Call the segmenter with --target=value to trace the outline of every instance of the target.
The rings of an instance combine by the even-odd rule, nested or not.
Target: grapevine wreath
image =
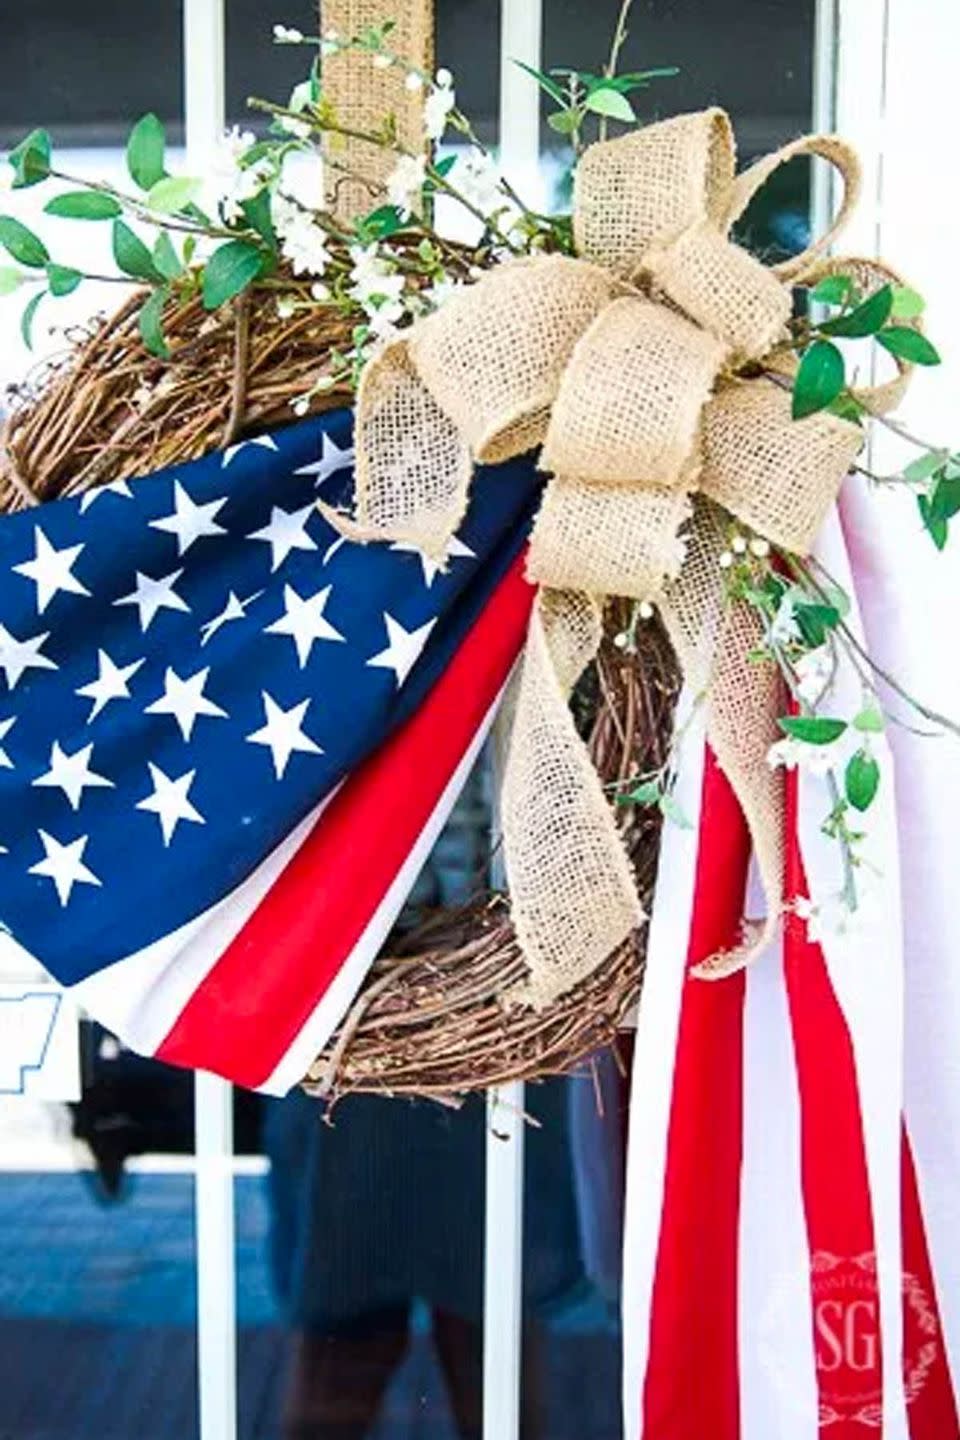
[[[132,130],[127,149],[129,187],[75,181],[61,171],[47,131],[35,130],[9,155],[15,189],[59,181],[49,214],[110,226],[118,280],[142,286],[113,314],[67,333],[66,351],[19,386],[2,436],[0,506],[11,511],[202,456],[298,416],[356,404],[357,509],[327,517],[353,539],[402,539],[439,558],[462,515],[474,460],[495,462],[539,448],[548,482],[529,551],[528,573],[540,587],[503,762],[502,814],[509,893],[483,889],[469,905],[433,913],[387,948],[305,1083],[325,1098],[359,1090],[449,1098],[505,1081],[567,1071],[609,1042],[638,998],[662,824],[685,824],[674,795],[680,685],[706,710],[708,735],[749,823],[770,914],[765,927],[745,922],[741,946],[699,967],[713,981],[748,962],[769,938],[782,895],[782,768],[815,756],[833,778],[826,827],[837,841],[841,920],[857,908],[858,815],[869,808],[880,781],[869,738],[886,723],[870,663],[845,623],[845,596],[806,556],[847,471],[860,468],[866,422],[888,424],[913,368],[939,359],[922,329],[923,300],[880,262],[825,258],[857,198],[857,158],[838,137],[808,136],[736,174],[731,123],[717,108],[640,127],[630,97],[671,72],[618,73],[629,3],[624,4],[608,61],[599,72],[533,72],[552,106],[548,122],[573,147],[573,215],[534,212],[501,175],[457,103],[452,75],[431,65],[431,25],[420,15],[393,26],[355,4],[329,7],[319,39],[277,25],[276,42],[311,48],[310,74],[284,105],[251,101],[271,122],[265,138],[231,132],[208,176],[169,174],[161,122],[147,115]],[[769,265],[733,241],[729,232],[771,172],[796,156],[822,156],[844,182],[836,220],[798,256]],[[18,220],[0,216],[0,290],[27,294],[23,330],[86,278]],[[901,473],[864,481],[912,487],[931,538],[941,548],[960,498],[960,465],[950,451],[917,442],[917,459]],[[838,656],[850,658],[863,678],[863,707],[850,718],[817,713]],[[293,194],[290,171],[323,146],[327,192],[319,209]],[[848,357],[873,339],[889,358],[890,378],[869,388],[858,385]],[[475,222],[472,243],[452,243],[433,219],[439,200],[458,204]],[[444,134],[463,143],[455,158],[433,156]]]

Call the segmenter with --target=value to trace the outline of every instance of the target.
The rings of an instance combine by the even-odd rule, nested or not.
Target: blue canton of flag
[[[0,923],[14,940],[70,985],[160,941],[212,908],[246,879],[325,798],[421,704],[524,545],[539,488],[526,463],[490,471],[443,567],[403,545],[358,546],[344,541],[318,514],[315,501],[348,502],[352,486],[352,415],[341,411],[244,442],[198,461],[0,519]]]

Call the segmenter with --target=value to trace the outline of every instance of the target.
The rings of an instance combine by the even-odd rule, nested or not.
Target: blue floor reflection
[[[70,1174],[6,1175],[0,1182],[0,1440],[194,1440],[197,1435],[193,1205],[191,1177],[171,1175],[129,1175],[124,1200],[106,1207],[97,1202],[86,1177]],[[550,1338],[538,1436],[549,1440],[618,1440],[616,1312],[585,1285],[548,1308],[542,1319]],[[280,1323],[269,1270],[267,1181],[262,1176],[237,1179],[237,1253],[240,1440],[281,1440],[281,1412],[291,1348],[290,1336]],[[458,1440],[431,1334],[428,1307],[413,1303],[406,1358],[394,1374],[369,1440]]]

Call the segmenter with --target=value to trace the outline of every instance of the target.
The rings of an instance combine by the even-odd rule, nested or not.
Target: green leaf
[[[112,244],[114,258],[120,270],[134,278],[151,282],[160,279],[149,250],[142,240],[121,220],[115,220],[113,225]]]
[[[28,349],[33,349],[33,339],[32,335],[34,319],[39,305],[47,293],[46,290],[40,290],[28,303],[21,317],[20,328],[23,340]]]
[[[50,176],[52,143],[49,133],[42,129],[34,129],[8,154],[8,160],[14,171],[13,189],[26,188],[41,182]]]
[[[277,241],[271,213],[270,193],[268,189],[263,189],[258,194],[243,202],[241,206],[245,218],[248,224],[274,251],[277,247]]]
[[[893,288],[887,283],[848,313],[822,323],[819,328],[823,334],[846,338],[863,338],[876,334],[886,323],[890,316],[893,303]]]
[[[151,186],[147,194],[146,202],[150,209],[161,214],[174,214],[183,210],[198,197],[202,189],[202,181],[196,177],[176,176],[164,176]]]
[[[862,733],[881,733],[885,727],[885,720],[883,715],[876,703],[870,703],[861,710],[852,720],[853,727]]]
[[[561,104],[566,103],[563,88],[543,72],[519,60],[514,60],[513,63],[537,81],[541,88],[557,102]]]
[[[165,286],[153,291],[140,309],[138,320],[139,331],[144,344],[149,353],[159,358],[169,358],[169,350],[164,337],[162,327],[162,317],[163,307],[169,293]]]
[[[809,346],[803,356],[795,379],[792,403],[792,414],[794,419],[800,419],[826,408],[838,397],[845,384],[845,367],[842,354],[831,342],[818,340]]]
[[[919,512],[925,528],[937,549],[941,551],[945,548],[949,532],[948,521],[944,516],[937,514],[928,496],[919,494],[917,501]]]
[[[879,786],[880,772],[877,762],[867,750],[860,750],[851,757],[847,764],[845,772],[845,794],[850,805],[858,811],[862,812],[868,809],[876,795]]]
[[[50,291],[51,295],[59,297],[70,294],[79,286],[83,279],[82,273],[74,268],[49,262],[46,268]]]
[[[828,632],[838,625],[841,617],[839,611],[832,605],[816,603],[811,604],[799,603],[794,608],[794,614],[805,642],[810,647],[817,648],[825,642]]]
[[[263,257],[260,250],[245,240],[229,241],[213,252],[204,269],[202,286],[204,307],[209,310],[215,309],[244,290],[261,272],[263,265]]]
[[[878,342],[894,356],[909,363],[927,366],[934,366],[941,364],[941,357],[931,342],[921,332],[909,327],[889,326],[877,335]]]
[[[131,177],[141,190],[148,191],[164,176],[165,136],[163,124],[155,114],[147,113],[135,124],[128,139],[126,152],[127,166]]]
[[[0,266],[0,296],[12,294],[25,282],[27,278],[22,271],[10,266]]]
[[[47,214],[64,218],[96,221],[115,218],[123,212],[119,202],[111,196],[100,192],[92,191],[72,191],[53,197],[44,208]]]
[[[777,723],[786,735],[810,744],[819,745],[829,744],[838,739],[847,729],[847,723],[839,719],[816,716],[788,716],[779,718]]]
[[[944,476],[938,480],[928,495],[931,516],[948,521],[960,512],[960,478]]]
[[[921,483],[931,478],[944,464],[944,452],[931,451],[921,455],[904,467],[903,472],[904,478],[913,483]]]
[[[593,113],[628,123],[636,122],[636,114],[631,103],[624,94],[608,84],[604,84],[593,90],[585,99],[585,108]]]
[[[865,408],[857,398],[851,393],[842,393],[826,408],[829,413],[858,426],[862,426],[863,418],[866,413]]]
[[[561,111],[554,112],[547,116],[547,124],[557,133],[568,136],[574,133],[578,128],[582,119],[581,113],[575,109],[566,109]]]
[[[619,76],[601,77],[602,83],[620,91],[625,94],[635,90],[647,88],[651,80],[663,78],[673,78],[680,73],[679,67],[662,67],[648,71],[627,73]]]
[[[403,221],[399,211],[395,206],[384,205],[364,216],[357,226],[358,231],[368,241],[386,238],[403,228]]]
[[[0,216],[0,244],[18,263],[34,268],[41,268],[49,261],[49,254],[43,242],[23,224],[12,217]]]
[[[183,265],[177,254],[172,241],[168,232],[164,230],[160,232],[154,245],[152,256],[153,264],[158,273],[166,279],[171,280],[178,278],[183,273]]]
[[[926,303],[922,295],[912,288],[905,286],[895,286],[893,294],[893,304],[891,313],[894,318],[908,320],[918,318],[926,308]]]
[[[657,781],[648,781],[642,783],[628,793],[622,794],[617,797],[617,803],[622,805],[633,804],[644,806],[659,805],[661,797],[661,787]]]
[[[810,298],[815,301],[827,304],[840,305],[848,303],[854,296],[856,292],[854,283],[851,276],[839,274],[825,277],[814,286],[810,293]]]
[[[671,793],[666,792],[661,795],[658,803],[660,811],[666,819],[683,829],[692,829],[692,823]]]

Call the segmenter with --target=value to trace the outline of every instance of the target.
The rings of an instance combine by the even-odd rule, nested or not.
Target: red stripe
[[[902,1152],[902,1183],[904,1294],[904,1361],[910,1440],[958,1440],[960,1425],[937,1306],[934,1281],[925,1235],[919,1193],[909,1140],[904,1130]]]
[[[662,1218],[652,1299],[648,1366],[644,1385],[642,1435],[647,1440],[739,1440],[739,1396],[737,1334],[737,1260],[742,1127],[742,1041],[744,978],[741,974],[713,983],[688,979],[682,1000],[669,1131]],[[688,961],[692,965],[736,943],[743,910],[749,855],[749,838],[736,798],[708,750],[703,785],[699,849]]]
[[[882,1380],[879,1307],[875,1280],[868,1269],[874,1254],[874,1230],[853,1049],[846,1021],[834,993],[820,946],[809,940],[805,923],[789,912],[784,925],[784,961],[801,1106],[801,1158],[803,1195],[811,1259],[817,1377],[821,1408],[821,1430],[833,1440],[864,1440],[865,1413],[880,1403]],[[786,892],[788,899],[809,894],[798,838],[798,791],[795,771],[787,780]]]
[[[880,1405],[882,1378],[879,1307],[875,1281],[858,1259],[875,1253],[872,1212],[853,1049],[847,1024],[834,994],[820,945],[809,942],[803,922],[788,914],[785,927],[785,961],[801,1102],[803,1188],[811,1255],[821,1257],[812,1274],[817,1372],[824,1440],[862,1440],[873,1428],[860,1417]],[[942,1336],[912,1157],[905,1133],[902,1151],[902,1196],[904,1368],[911,1440],[958,1440],[960,1429]],[[797,836],[797,776],[788,780],[787,894],[792,896],[809,894]]]
[[[214,1071],[252,1089],[266,1082],[364,933],[396,875],[435,810],[440,797],[507,678],[522,646],[534,592],[523,576],[524,556],[519,556],[425,702],[407,723],[344,784],[281,876],[191,998],[157,1052],[159,1058],[175,1064]]]

